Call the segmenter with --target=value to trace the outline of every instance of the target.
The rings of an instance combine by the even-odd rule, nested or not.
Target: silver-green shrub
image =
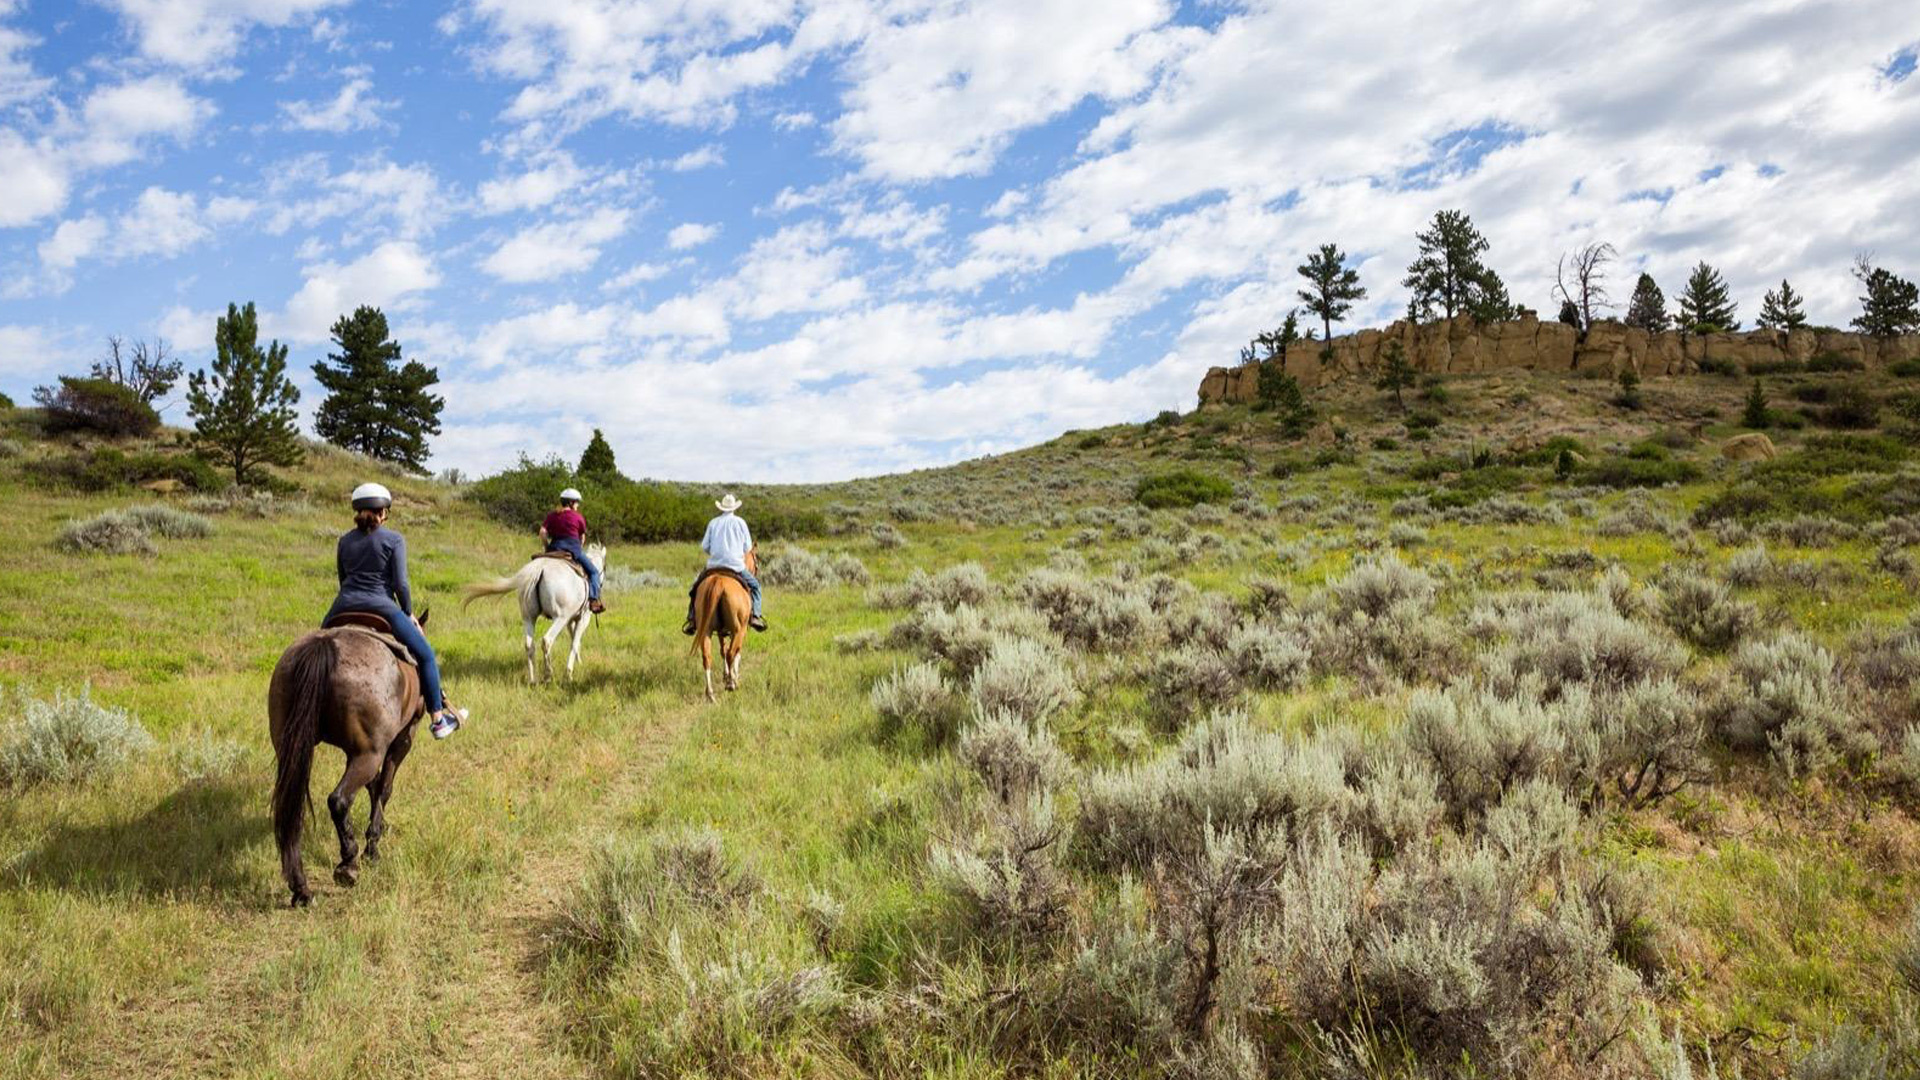
[[[1611,600],[1597,594],[1557,593],[1513,599],[1505,611],[1481,615],[1484,624],[1504,632],[1509,639],[1489,656],[1486,666],[1494,683],[1510,685],[1518,678],[1533,674],[1541,678],[1544,695],[1555,698],[1573,685],[1585,685],[1600,691],[1616,691],[1644,680],[1676,676],[1685,664],[1685,652],[1671,639],[1620,614]]]
[[[56,536],[55,545],[62,550],[80,554],[135,554],[152,555],[158,553],[149,530],[143,522],[124,511],[107,511],[91,518],[69,522]]]
[[[1790,631],[1742,645],[1731,657],[1728,679],[1715,709],[1716,734],[1738,750],[1767,750],[1774,765],[1790,778],[1823,770],[1842,757],[1864,758],[1878,748],[1872,736],[1849,709],[1830,653],[1803,635]]]
[[[863,586],[871,580],[870,572],[858,558],[848,553],[816,554],[796,545],[789,544],[771,547],[761,555],[758,575],[765,584],[797,592],[812,592],[837,586]]]
[[[1297,627],[1285,627],[1268,624],[1246,624],[1235,631],[1228,641],[1227,653],[1239,678],[1248,685],[1265,690],[1288,690],[1296,686],[1306,676],[1311,660],[1311,653]]]
[[[1695,646],[1715,652],[1725,651],[1743,640],[1759,623],[1759,612],[1751,603],[1733,598],[1725,586],[1711,579],[1684,571],[1670,573],[1661,585],[1659,611],[1662,622],[1677,635]]]
[[[1735,552],[1727,561],[1721,574],[1728,584],[1738,587],[1752,587],[1763,583],[1773,571],[1773,560],[1764,544],[1755,544]]]
[[[1032,722],[1071,708],[1081,699],[1067,659],[1042,641],[995,633],[985,657],[974,672],[969,687],[975,708],[983,714],[1003,713]]]
[[[1036,792],[1008,803],[992,803],[985,822],[972,836],[958,842],[935,843],[929,857],[932,879],[970,907],[977,925],[991,933],[1018,936],[1039,936],[1055,928],[1064,915],[1069,897],[1069,883],[1056,864],[1056,853],[1065,846],[1070,830],[1057,814],[1051,793]]]
[[[1241,693],[1242,681],[1235,661],[1219,651],[1200,645],[1189,645],[1159,654],[1147,671],[1148,694],[1155,714],[1166,727],[1179,728],[1191,718],[1229,706]]]
[[[51,700],[44,700],[16,691],[4,698],[8,720],[0,729],[0,785],[15,789],[52,784],[78,784],[104,778],[120,770],[153,747],[154,739],[129,711],[95,702],[85,687],[76,695],[58,691]]]
[[[943,743],[952,736],[962,714],[961,703],[938,666],[932,663],[922,663],[896,670],[875,684],[869,698],[879,716],[883,736],[892,737],[905,732],[914,732],[934,743]]]
[[[1046,727],[1006,713],[988,713],[976,716],[961,732],[957,748],[958,758],[974,772],[988,792],[1002,804],[1009,806],[1034,794],[1050,791],[1070,772],[1070,761]]]
[[[1468,683],[1457,683],[1443,691],[1420,689],[1411,697],[1400,736],[1414,756],[1432,771],[1441,800],[1456,823],[1474,820],[1500,801],[1506,792],[1533,780],[1558,775],[1568,740],[1569,716],[1585,713],[1585,694],[1569,695],[1549,703],[1528,692],[1505,696]]]
[[[211,535],[214,530],[212,522],[204,516],[157,503],[130,506],[125,512],[153,534],[168,539],[182,539],[203,538]]]

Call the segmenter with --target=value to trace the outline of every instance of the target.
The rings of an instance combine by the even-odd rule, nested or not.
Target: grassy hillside
[[[1912,955],[1920,836],[1920,636],[1911,631],[1920,477],[1893,406],[1880,429],[1829,431],[1831,400],[1861,376],[1831,373],[1774,379],[1775,408],[1809,414],[1769,464],[1721,461],[1747,382],[1656,380],[1627,411],[1606,381],[1461,377],[1409,396],[1414,422],[1370,391],[1319,399],[1322,425],[1289,441],[1269,415],[1234,409],[1065,436],[1043,447],[955,467],[837,485],[743,489],[745,497],[819,509],[830,533],[769,552],[771,632],[749,642],[744,690],[707,707],[678,623],[695,552],[675,544],[615,549],[611,615],[588,634],[583,676],[573,686],[526,687],[513,613],[447,603],[460,583],[512,569],[530,546],[450,486],[390,477],[450,690],[475,721],[448,743],[419,745],[399,777],[384,861],[349,892],[323,883],[312,911],[288,912],[266,823],[265,681],[278,654],[326,608],[340,493],[371,472],[349,456],[318,452],[275,500],[164,497],[212,524],[210,536],[153,539],[154,554],[72,555],[54,542],[65,524],[156,497],[49,483],[47,463],[72,453],[10,418],[0,488],[18,537],[0,556],[0,678],[15,700],[79,692],[133,715],[155,740],[122,770],[86,783],[15,784],[0,802],[0,1057],[5,1075],[349,1076],[377,1069],[441,1075],[1692,1075],[1803,1076],[1910,1075],[1920,1015],[1898,961]],[[1133,499],[1140,480],[1182,470],[1227,481],[1226,501],[1149,512]],[[324,822],[306,846],[317,885],[333,857]],[[321,751],[316,789],[337,777],[338,753]]]

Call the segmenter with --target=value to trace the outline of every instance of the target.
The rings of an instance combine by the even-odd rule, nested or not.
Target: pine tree
[[[445,401],[427,389],[438,382],[437,371],[414,360],[401,364],[402,346],[389,338],[388,324],[381,310],[361,305],[349,316],[342,316],[330,329],[337,351],[312,367],[317,380],[328,394],[314,416],[316,433],[331,443],[424,473],[428,437],[440,434],[439,416]]]
[[[1417,235],[1420,253],[1409,267],[1402,284],[1413,292],[1409,310],[1424,318],[1437,306],[1448,319],[1467,313],[1483,321],[1497,321],[1511,316],[1511,306],[1500,278],[1480,259],[1490,244],[1474,226],[1469,216],[1458,210],[1438,211],[1428,229]]]
[[[1639,393],[1640,377],[1632,368],[1622,368],[1617,377],[1619,391],[1613,399],[1614,404],[1623,408],[1636,410],[1642,407],[1643,401]]]
[[[1308,280],[1309,287],[1297,292],[1309,311],[1322,317],[1326,342],[1330,342],[1332,324],[1343,319],[1350,311],[1353,303],[1366,298],[1367,290],[1359,284],[1358,272],[1345,266],[1346,255],[1333,244],[1325,244],[1303,264],[1296,271]]]
[[[1667,330],[1671,320],[1665,309],[1664,294],[1650,274],[1643,272],[1638,279],[1624,320],[1626,325],[1644,330],[1650,333],[1658,333]]]
[[[1761,380],[1756,378],[1752,389],[1746,399],[1741,421],[1742,426],[1753,429],[1765,429],[1771,425],[1771,415]]]
[[[1693,333],[1705,333],[1737,330],[1740,324],[1736,318],[1737,304],[1731,300],[1728,288],[1719,272],[1702,260],[1691,273],[1685,289],[1679,299],[1681,329]]]
[[[1293,376],[1282,373],[1275,377],[1272,404],[1278,413],[1282,433],[1289,437],[1298,437],[1306,433],[1314,418],[1314,410],[1308,402],[1297,379]]]
[[[1756,321],[1759,328],[1781,332],[1804,328],[1808,323],[1803,310],[1803,298],[1792,289],[1789,282],[1783,278],[1779,290],[1765,292],[1761,310]]]
[[[1402,413],[1406,411],[1402,393],[1404,389],[1416,385],[1416,372],[1410,363],[1400,342],[1395,340],[1389,342],[1384,353],[1385,366],[1375,384],[1376,388],[1388,391],[1392,394],[1395,403]]]
[[[1901,278],[1882,268],[1872,267],[1868,259],[1862,256],[1857,262],[1855,274],[1867,291],[1861,298],[1863,309],[1861,315],[1852,320],[1852,325],[1864,333],[1877,337],[1890,337],[1920,332],[1920,289],[1912,282]]]
[[[620,476],[612,449],[599,428],[594,428],[591,440],[583,452],[576,472],[581,476],[603,481],[616,479]]]
[[[189,376],[188,415],[195,420],[196,438],[203,452],[217,462],[232,467],[236,483],[246,484],[262,464],[292,466],[304,458],[295,417],[299,391],[285,374],[286,347],[274,340],[264,350],[257,344],[257,317],[251,301],[244,309],[232,305],[216,326],[216,353],[211,372],[200,370]]]

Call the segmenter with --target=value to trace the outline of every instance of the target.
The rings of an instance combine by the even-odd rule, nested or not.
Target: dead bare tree
[[[1609,243],[1602,242],[1588,244],[1561,256],[1557,267],[1554,293],[1560,299],[1575,306],[1581,314],[1581,331],[1583,335],[1592,325],[1595,311],[1603,311],[1613,306],[1605,287],[1605,266],[1616,257],[1616,249]]]
[[[152,341],[136,340],[129,344],[118,336],[108,336],[106,355],[93,362],[91,373],[93,378],[109,380],[132,390],[149,404],[166,394],[178,380],[183,370],[182,362],[172,358],[171,346],[161,337]]]

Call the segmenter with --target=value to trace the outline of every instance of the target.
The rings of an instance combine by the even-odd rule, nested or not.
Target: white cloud
[[[71,187],[69,172],[64,162],[44,143],[34,143],[7,129],[0,128],[0,227],[12,227],[27,224],[58,211],[65,205]]]
[[[1084,0],[980,0],[972,4],[935,6],[918,19],[890,21],[867,37],[846,67],[853,84],[844,97],[845,111],[832,125],[837,147],[862,159],[870,173],[890,180],[917,181],[986,171],[1016,133],[1062,113],[1089,95],[1120,99],[1143,90],[1153,69],[1198,35],[1183,29],[1156,34],[1175,12],[1170,0],[1107,0],[1092,18]]]
[[[341,133],[379,126],[382,122],[380,114],[397,106],[398,102],[372,96],[373,82],[363,75],[355,75],[346,82],[332,99],[324,102],[294,101],[281,103],[280,107],[288,126],[296,130]]]
[[[432,168],[423,164],[405,165],[377,160],[340,173],[329,172],[323,155],[310,155],[276,169],[269,191],[273,196],[264,227],[274,235],[296,228],[308,228],[332,218],[343,217],[367,231],[384,222],[407,238],[416,238],[434,230],[453,209]]]
[[[442,278],[429,257],[410,241],[388,241],[348,264],[322,263],[303,269],[304,283],[277,316],[263,318],[263,331],[290,342],[312,342],[325,340],[333,323],[359,305],[371,305],[391,311],[404,307],[418,293],[436,287]]]
[[[548,280],[587,269],[598,260],[601,246],[626,232],[629,214],[623,210],[603,209],[578,218],[532,226],[506,241],[480,264],[486,272],[503,281],[518,283]]]
[[[674,227],[668,234],[668,246],[674,250],[685,250],[705,244],[718,235],[720,229],[719,225],[688,222]]]
[[[271,27],[286,26],[317,11],[346,2],[342,0],[104,0],[134,27],[142,53],[154,59],[184,67],[201,68],[219,65],[238,52],[242,31],[255,24]]]
[[[0,324],[0,376],[26,379],[49,376],[64,369],[71,369],[83,355],[70,334],[46,327],[20,324]]]
[[[0,26],[0,107],[38,97],[53,85],[53,81],[38,74],[24,54],[38,43],[38,39],[12,27]],[[9,14],[11,5],[0,2],[0,17]]]
[[[538,167],[510,176],[505,176],[481,183],[478,194],[485,212],[496,214],[514,211],[543,208],[584,182],[589,176],[568,153],[561,152],[553,155]]]
[[[38,252],[43,263],[54,270],[69,270],[80,261],[93,255],[107,235],[109,227],[106,221],[96,216],[89,216],[62,222],[50,237],[39,244]]]
[[[81,164],[97,167],[117,165],[136,157],[141,139],[160,135],[182,140],[193,134],[214,112],[210,103],[190,93],[180,81],[159,75],[99,88],[89,95],[81,110],[86,132],[72,151]]]
[[[673,159],[667,166],[671,171],[680,172],[692,171],[724,164],[725,159],[723,149],[718,144],[708,144]]]
[[[602,283],[600,289],[604,292],[612,292],[623,291],[661,278],[671,272],[672,268],[671,264],[643,262],[635,265]]]

